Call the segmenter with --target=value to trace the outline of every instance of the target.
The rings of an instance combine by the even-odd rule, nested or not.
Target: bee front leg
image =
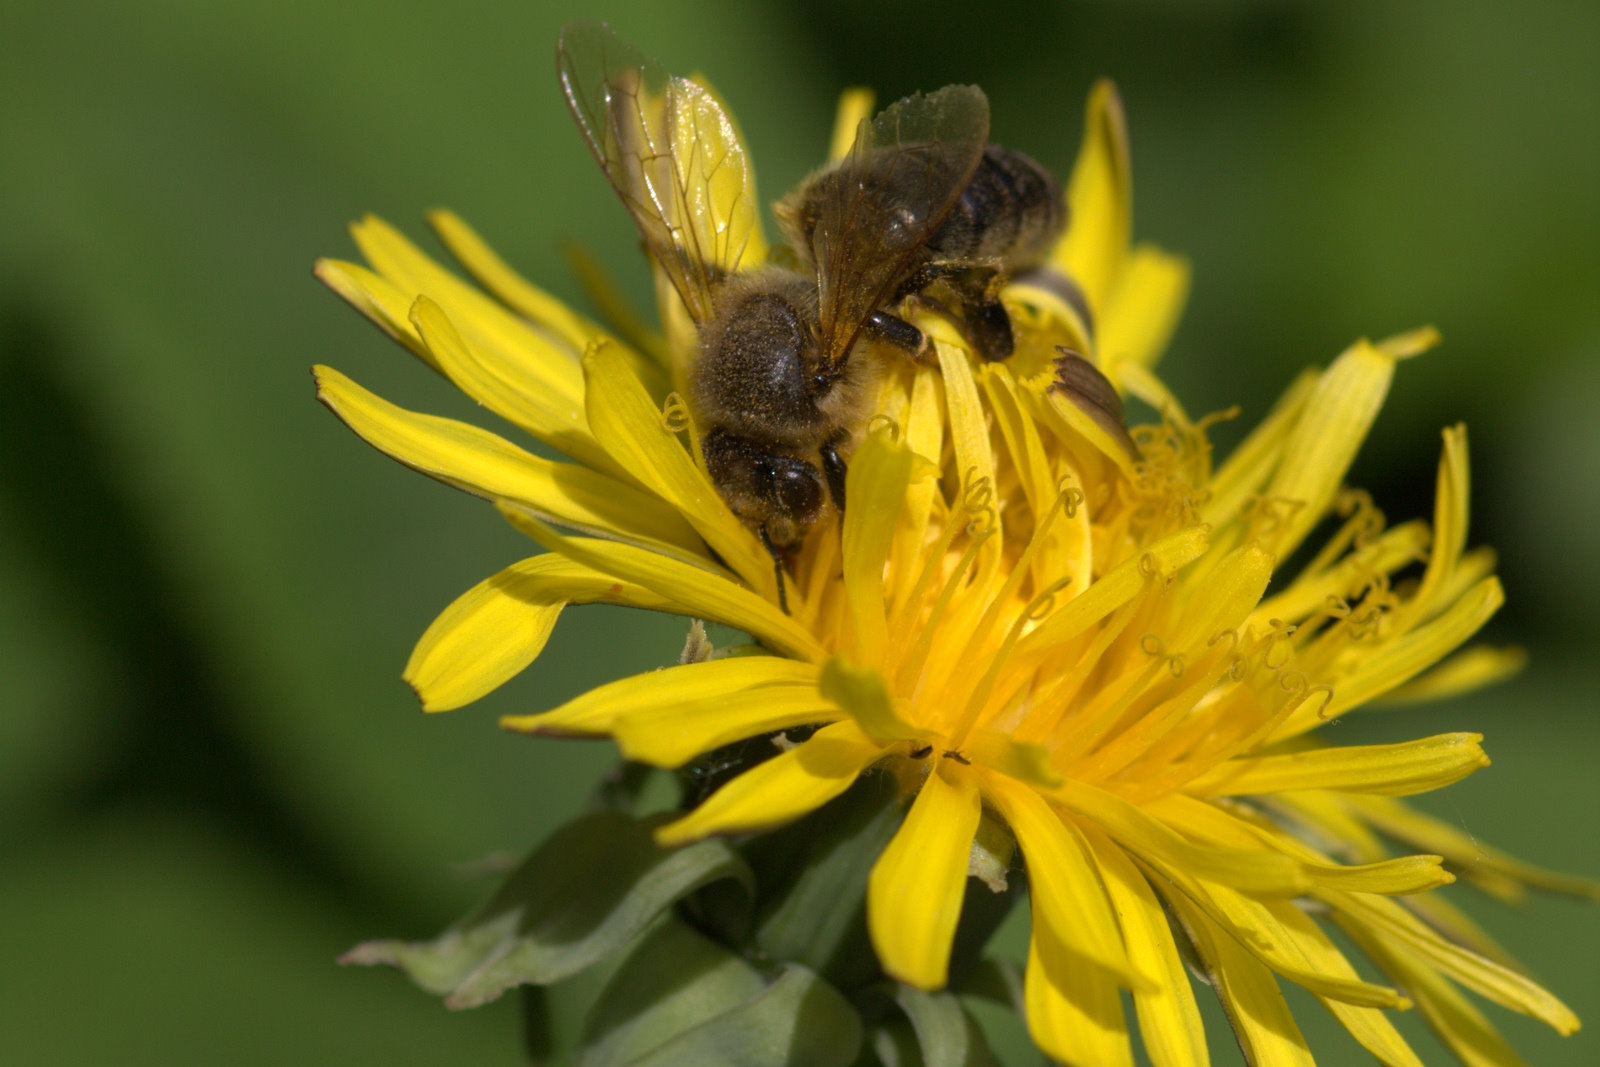
[[[839,439],[833,437],[818,450],[830,495],[842,518],[845,508],[845,493],[847,470],[845,461],[838,452]]]
[[[963,331],[979,355],[991,362],[1006,359],[1014,353],[1015,343],[1011,319],[999,296],[1006,280],[998,265],[984,263],[946,277],[946,284],[959,300]]]
[[[877,339],[904,351],[915,361],[921,363],[929,362],[929,341],[921,329],[901,318],[882,310],[875,310],[867,316],[864,325],[866,330]]]

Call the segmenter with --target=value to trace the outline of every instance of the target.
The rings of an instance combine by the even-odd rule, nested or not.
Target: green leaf
[[[657,768],[639,762],[623,760],[609,769],[591,794],[590,807],[597,810],[612,811],[628,814],[636,812],[647,788],[657,776]]]
[[[673,1038],[761,994],[767,984],[755,967],[740,957],[678,921],[667,921],[644,937],[613,974],[587,1015],[576,1062],[580,1067],[602,1067],[630,1063]]]
[[[875,1027],[873,1049],[886,1064],[912,1067],[990,1067],[993,1059],[980,1029],[955,996],[947,991],[930,993],[898,983],[875,990],[876,994],[891,1000],[909,1022],[913,1040],[908,1043],[897,1018]]]
[[[636,820],[614,812],[596,812],[579,817],[556,832],[523,863],[485,906],[432,941],[415,942],[388,940],[361,943],[341,958],[341,963],[393,965],[404,971],[423,988],[446,997],[447,1007],[462,1008],[478,1006],[523,983],[548,984],[576,973],[620,951],[678,901],[702,887],[724,879],[735,879],[749,895],[754,889],[750,873],[743,860],[722,840],[707,840],[676,850],[661,850],[650,835],[657,820]]]
[[[957,987],[958,993],[989,1001],[999,1006],[1015,1010],[1019,1014],[1025,1013],[1023,976],[1015,963],[1004,958],[989,957],[981,960],[976,964]]]
[[[783,967],[771,981],[752,964],[676,920],[669,920],[645,937],[620,966],[590,1012],[575,1067],[668,1067],[680,1064],[737,1064],[746,1067],[844,1067],[855,1060],[862,1037],[861,1021],[844,997],[812,972],[795,964]]]
[[[866,885],[872,867],[904,818],[904,805],[891,775],[868,775],[840,797],[793,825],[744,846],[766,895],[757,919],[756,944],[769,959],[801,963],[846,990],[880,978],[876,958],[867,936],[864,907]]]

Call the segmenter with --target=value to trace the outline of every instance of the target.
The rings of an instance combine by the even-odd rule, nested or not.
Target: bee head
[[[782,547],[798,541],[821,512],[826,494],[819,470],[805,459],[775,451],[767,444],[714,429],[701,442],[709,473],[721,496],[740,519],[753,525],[764,527],[774,543]]]

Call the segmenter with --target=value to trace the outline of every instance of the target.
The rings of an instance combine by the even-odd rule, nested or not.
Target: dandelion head
[[[483,497],[544,550],[492,576],[451,604],[423,636],[405,671],[428,711],[462,706],[498,686],[536,659],[566,605],[604,601],[718,622],[750,634],[754,645],[730,656],[701,643],[680,664],[599,687],[547,712],[505,718],[507,729],[546,736],[611,737],[628,760],[673,769],[737,742],[774,738],[654,834],[663,846],[772,831],[828,804],[867,774],[892,782],[905,814],[866,879],[866,925],[883,974],[922,991],[947,986],[955,933],[993,828],[1015,845],[1033,915],[1023,997],[1030,1034],[1049,1055],[1073,1064],[1130,1064],[1132,1027],[1161,1067],[1209,1062],[1188,966],[1212,985],[1251,1063],[1312,1062],[1279,984],[1305,987],[1385,1064],[1418,1063],[1387,1012],[1414,1007],[1465,1062],[1503,1062],[1504,1044],[1462,989],[1572,1032],[1579,1021],[1435,891],[1457,878],[1593,894],[1595,888],[1485,849],[1400,799],[1450,784],[1488,764],[1477,734],[1451,733],[1390,745],[1333,745],[1320,728],[1358,708],[1452,694],[1513,673],[1520,654],[1468,643],[1503,601],[1490,551],[1469,547],[1467,433],[1444,431],[1433,520],[1389,524],[1370,497],[1344,480],[1399,365],[1436,343],[1431,329],[1352,345],[1323,368],[1305,371],[1227,456],[1214,454],[1208,431],[1238,411],[1191,417],[1154,369],[1185,301],[1187,264],[1132,239],[1128,148],[1121,106],[1109,82],[1093,88],[1079,159],[1064,185],[1069,222],[1042,269],[1012,276],[998,296],[1015,339],[1008,358],[989,359],[948,305],[912,294],[895,308],[925,341],[919,358],[875,358],[841,442],[843,501],[773,539],[706,464],[704,407],[695,394],[699,274],[755,271],[770,258],[738,132],[708,88],[649,70],[636,87],[632,135],[661,141],[662,174],[609,175],[618,188],[690,188],[652,249],[660,330],[641,325],[585,266],[606,326],[568,309],[511,271],[459,218],[438,212],[434,228],[479,285],[462,281],[375,218],[353,228],[368,265],[322,261],[321,279],[472,398],[566,458],[550,461],[476,426],[401,410],[327,367],[316,369],[320,398],[369,443],[430,476]],[[871,102],[854,93],[843,101],[832,153],[843,157]],[[593,138],[617,135],[605,102],[587,99]],[[1384,977],[1365,979],[1329,929],[1338,928]],[[707,261],[687,266],[674,256],[698,241]],[[1129,427],[1125,397],[1154,416]]]

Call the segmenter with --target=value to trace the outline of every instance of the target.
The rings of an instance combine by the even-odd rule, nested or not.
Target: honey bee
[[[920,329],[887,310],[912,295],[957,306],[956,320],[981,356],[1000,360],[1013,352],[1012,324],[997,294],[1007,279],[1041,264],[1067,222],[1061,185],[1046,169],[1024,155],[988,143],[989,109],[981,89],[960,85],[904,98],[862,124],[846,157],[810,176],[775,208],[795,266],[743,264],[756,223],[753,188],[732,122],[708,90],[644,57],[603,25],[573,22],[563,29],[558,49],[560,81],[576,123],[651,254],[680,297],[697,331],[697,350],[687,373],[688,404],[701,430],[701,450],[710,478],[732,511],[755,530],[774,559],[781,599],[784,587],[784,550],[798,542],[829,505],[845,509],[845,452],[865,420],[884,345],[920,355],[927,345]]]

